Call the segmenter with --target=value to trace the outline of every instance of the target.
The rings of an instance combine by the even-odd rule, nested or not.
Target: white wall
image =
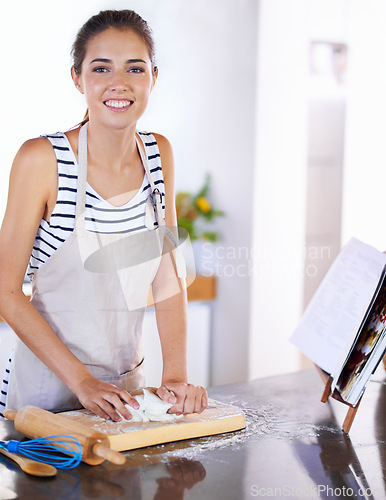
[[[347,75],[345,89],[346,113],[345,122],[343,199],[342,222],[342,245],[353,235],[381,250],[386,250],[386,237],[384,217],[386,205],[384,199],[383,187],[386,182],[386,148],[385,144],[386,118],[386,65],[385,61],[386,45],[386,3],[382,0],[312,0],[310,36],[316,39],[348,43]]]
[[[323,98],[326,104],[346,102],[344,145],[336,145],[336,150],[344,149],[344,165],[342,214],[338,213],[340,201],[330,197],[334,186],[328,183],[320,186],[318,196],[323,197],[326,208],[325,217],[331,216],[331,207],[336,205],[336,219],[342,215],[342,245],[353,235],[382,250],[386,249],[384,185],[386,185],[386,144],[384,139],[386,128],[386,32],[384,28],[386,19],[386,3],[382,0],[260,0],[257,63],[258,70],[256,112],[256,165],[254,223],[255,269],[252,290],[250,353],[249,358],[251,379],[299,369],[299,356],[287,340],[303,311],[303,258],[305,239],[306,162],[308,132],[305,114],[311,98],[322,106]],[[318,95],[307,83],[309,60],[308,45],[311,40],[348,43],[347,84],[338,91],[332,88],[331,95]],[[324,140],[332,117],[329,113],[320,114],[320,141]]]
[[[251,330],[249,360],[251,378],[287,372],[298,367],[298,352],[289,344],[288,338],[297,322],[302,309],[303,277],[303,260],[305,221],[305,202],[307,118],[307,62],[308,50],[306,26],[306,0],[261,0],[259,11],[257,64],[258,68],[256,114],[256,171],[254,187],[254,273],[251,308]]]
[[[256,10],[258,2],[251,0],[155,0],[109,1],[105,0],[53,2],[49,0],[20,1],[2,5],[3,24],[0,33],[0,46],[13,49],[6,51],[7,67],[0,82],[0,90],[3,97],[2,118],[0,182],[0,216],[4,213],[9,171],[12,158],[23,141],[39,134],[67,129],[81,120],[85,108],[82,97],[73,87],[70,77],[70,49],[77,30],[93,14],[105,8],[132,8],[148,20],[155,34],[159,78],[153,93],[150,106],[140,124],[141,128],[163,133],[171,140],[175,153],[178,189],[199,189],[207,171],[211,171],[213,181],[212,200],[228,214],[219,225],[222,235],[217,261],[219,270],[218,297],[213,307],[212,370],[212,383],[216,384],[245,379],[247,375],[247,360],[249,327],[249,276],[237,272],[238,259],[232,258],[239,248],[250,248],[251,244],[255,90]]]
[[[336,95],[326,95],[326,88],[322,88],[323,96],[310,80],[310,41],[346,42],[348,0],[291,0],[261,0],[259,9],[257,66],[258,70],[256,116],[256,161],[254,225],[255,270],[252,293],[250,352],[250,378],[262,377],[299,369],[300,356],[288,340],[303,311],[305,299],[305,284],[309,286],[308,257],[312,246],[318,247],[314,236],[326,230],[326,221],[340,220],[341,184],[336,199],[331,200],[332,190],[331,175],[316,187],[309,177],[312,171],[307,167],[314,159],[316,146],[324,163],[331,152],[324,143],[331,129],[332,113],[327,110],[327,104],[336,100]],[[315,118],[314,108],[318,106],[326,112],[318,114],[317,132],[310,130],[311,120]],[[310,221],[307,212],[315,203],[317,197],[319,213]],[[308,186],[314,186],[318,191],[308,192]],[[317,278],[326,270],[317,268]],[[335,247],[330,249],[332,254],[337,251]],[[331,265],[330,261],[318,265]],[[332,207],[338,212],[331,214]],[[340,233],[335,238],[340,241]]]
[[[385,196],[386,176],[386,30],[386,3],[382,0],[352,0],[350,7],[350,20],[348,36],[349,48],[349,60],[347,86],[347,123],[345,149],[345,163],[343,221],[343,240],[346,241],[353,235],[383,251],[386,250],[385,214],[386,210]]]

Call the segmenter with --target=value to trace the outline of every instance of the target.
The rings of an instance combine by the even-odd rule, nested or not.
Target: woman
[[[99,416],[119,421],[118,411],[126,418],[131,418],[125,403],[134,408],[139,406],[128,392],[143,384],[143,361],[140,338],[148,288],[152,287],[163,359],[162,386],[156,391],[160,398],[173,404],[169,412],[180,413],[202,412],[208,404],[206,390],[187,383],[186,366],[186,297],[182,280],[170,253],[165,252],[164,234],[168,235],[167,227],[176,225],[172,150],[167,140],[159,134],[136,133],[137,121],[145,110],[158,73],[154,60],[154,48],[151,33],[145,21],[133,11],[102,11],[87,21],[78,34],[73,47],[72,77],[76,87],[86,98],[88,109],[82,125],[67,132],[49,135],[27,141],[18,152],[11,170],[8,203],[0,235],[0,313],[20,338],[13,359],[6,406],[16,409],[29,404],[55,411],[84,406]],[[32,298],[29,302],[21,291],[27,265],[33,288]],[[28,207],[28,218],[21,208]]]

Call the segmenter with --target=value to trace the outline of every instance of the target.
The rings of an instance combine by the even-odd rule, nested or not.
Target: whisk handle
[[[10,409],[8,409],[3,412],[4,416],[8,419],[14,421],[17,415],[17,411]]]
[[[103,458],[108,461],[112,463],[117,465],[121,465],[125,463],[126,459],[122,454],[100,443],[95,443],[92,448],[92,452],[99,457]]]

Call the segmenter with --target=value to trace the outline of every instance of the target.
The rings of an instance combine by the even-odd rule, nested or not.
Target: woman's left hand
[[[208,398],[206,389],[200,386],[196,386],[192,384],[181,382],[164,382],[162,386],[157,389],[157,394],[162,400],[174,404],[167,412],[178,415],[182,414],[199,413],[203,412],[208,405]]]

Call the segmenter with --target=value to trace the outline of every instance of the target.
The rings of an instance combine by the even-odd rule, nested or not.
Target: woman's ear
[[[75,86],[82,94],[84,93],[81,85],[80,76],[81,75],[77,74],[73,66],[71,68],[71,76]]]
[[[155,85],[158,75],[158,68],[156,65],[153,70],[153,79],[152,83],[151,90],[152,91]]]

